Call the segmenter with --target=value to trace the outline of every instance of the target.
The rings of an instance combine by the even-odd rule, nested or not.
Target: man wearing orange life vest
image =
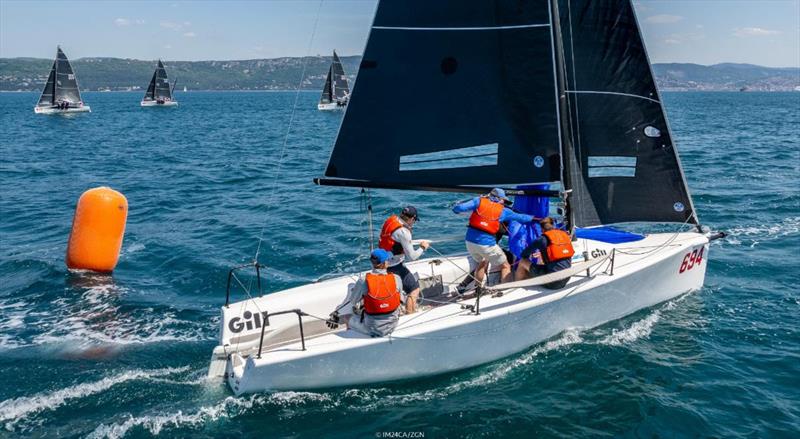
[[[542,229],[542,235],[530,244],[521,254],[521,259],[515,274],[516,280],[522,280],[527,278],[531,275],[535,276],[564,270],[571,267],[571,259],[574,253],[570,235],[563,231],[555,228],[552,218],[546,217],[539,222]],[[558,289],[563,288],[569,280],[568,278],[543,285],[545,288]],[[542,264],[531,264],[530,257],[538,251]]]
[[[495,239],[495,235],[501,227],[501,223],[508,221],[516,221],[522,223],[529,223],[533,221],[533,216],[517,213],[503,205],[506,200],[504,189],[495,188],[486,196],[477,198],[458,204],[452,209],[454,213],[460,213],[471,212],[467,232],[465,238],[467,249],[470,255],[478,264],[474,277],[478,286],[482,284],[490,265],[496,267],[500,267],[501,282],[511,281],[511,266],[504,252]]]
[[[419,283],[416,277],[403,263],[407,260],[417,260],[429,246],[429,241],[421,241],[417,250],[412,243],[412,234],[413,226],[418,219],[417,209],[413,206],[405,206],[399,215],[391,215],[384,223],[381,230],[378,247],[384,250],[391,252],[392,256],[388,263],[388,272],[398,275],[402,280],[402,286],[407,298],[406,303],[406,313],[410,314],[416,311],[416,304],[419,293]]]
[[[341,323],[345,323],[349,328],[373,337],[380,337],[390,334],[398,324],[401,305],[404,300],[402,289],[402,281],[398,275],[386,272],[391,253],[382,249],[376,249],[371,254],[370,260],[373,266],[373,270],[358,280],[350,290],[346,298],[330,316],[327,322],[328,326],[334,329]]]

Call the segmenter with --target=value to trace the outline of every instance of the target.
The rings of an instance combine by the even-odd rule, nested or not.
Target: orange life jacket
[[[363,297],[364,307],[364,311],[368,314],[375,315],[393,313],[400,305],[401,301],[401,297],[396,284],[395,275],[390,273],[384,274],[367,273],[365,277],[368,291]]]
[[[389,251],[396,255],[403,254],[404,252],[401,244],[395,241],[392,237],[392,233],[400,228],[405,227],[397,215],[391,215],[384,223],[381,230],[378,247],[387,251]]]
[[[547,262],[554,262],[564,259],[571,258],[574,254],[574,249],[571,243],[570,235],[563,231],[556,229],[545,231],[543,233],[547,238],[548,244],[546,250]]]
[[[477,208],[472,213],[469,220],[469,226],[476,229],[493,235],[497,233],[500,228],[500,218],[502,214],[504,206],[502,202],[495,202],[486,197],[482,197]]]

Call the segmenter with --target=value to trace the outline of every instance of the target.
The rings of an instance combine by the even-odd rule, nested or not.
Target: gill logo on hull
[[[269,326],[268,316],[268,312],[265,311],[260,313],[252,313],[249,311],[245,311],[241,317],[235,317],[230,320],[227,325],[229,330],[234,333],[239,333],[246,329],[249,331],[255,329],[261,328],[263,320],[265,325]]]
[[[598,257],[607,255],[607,251],[602,249],[593,249],[591,252],[591,257],[594,258],[598,258]]]

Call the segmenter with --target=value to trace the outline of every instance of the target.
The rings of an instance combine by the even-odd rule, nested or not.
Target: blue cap
[[[489,194],[490,197],[500,200],[505,200],[506,198],[505,191],[501,188],[493,188]]]
[[[383,249],[378,248],[372,251],[370,259],[374,264],[382,264],[388,260],[392,257],[392,253]]]

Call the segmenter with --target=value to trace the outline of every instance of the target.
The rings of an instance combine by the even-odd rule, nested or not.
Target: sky
[[[53,58],[56,44],[60,44],[70,58],[102,56],[139,59],[194,60],[228,60],[328,54],[334,49],[341,55],[362,54],[377,0],[332,0],[162,1],[158,0],[78,1],[0,0],[0,57],[28,57]],[[688,62],[708,65],[723,62],[748,63],[776,67],[800,67],[800,0],[633,0],[652,62]]]

